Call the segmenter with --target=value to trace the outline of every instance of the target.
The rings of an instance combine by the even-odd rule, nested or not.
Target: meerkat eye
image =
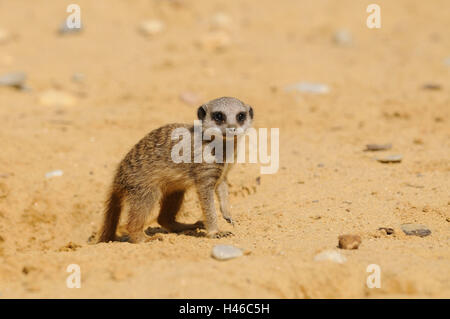
[[[244,112],[240,112],[236,117],[237,121],[241,123],[245,121],[246,119],[246,113]]]
[[[220,123],[224,122],[226,120],[225,115],[221,112],[213,112],[212,115],[212,119],[217,122]]]

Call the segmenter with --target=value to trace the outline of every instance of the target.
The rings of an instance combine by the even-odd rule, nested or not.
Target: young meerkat
[[[217,218],[213,194],[217,195],[222,216],[228,223],[234,224],[229,211],[227,176],[232,164],[227,161],[226,146],[228,142],[232,141],[234,145],[234,157],[236,157],[236,140],[241,136],[251,127],[253,119],[253,108],[234,97],[221,97],[208,102],[198,108],[197,113],[198,118],[201,122],[201,141],[200,145],[202,153],[206,142],[202,138],[205,130],[212,129],[222,138],[224,159],[220,161],[206,162],[202,160],[199,164],[195,161],[175,163],[172,157],[172,150],[177,141],[172,139],[172,131],[178,128],[184,128],[189,131],[192,143],[194,139],[195,126],[186,124],[168,124],[152,131],[137,143],[129,152],[120,163],[116,172],[106,206],[103,225],[100,235],[99,242],[108,242],[116,239],[116,231],[124,202],[128,204],[129,208],[127,228],[131,242],[139,242],[145,240],[144,225],[147,217],[156,203],[160,201],[160,210],[156,221],[168,231],[177,232],[204,227],[209,238],[219,238],[231,235],[231,232],[219,231],[217,225]],[[195,187],[203,213],[204,221],[191,224],[176,222],[176,216],[180,209],[186,192],[189,187]],[[195,141],[191,145],[191,155],[193,159],[194,151]],[[234,136],[226,135],[229,131],[233,132]]]

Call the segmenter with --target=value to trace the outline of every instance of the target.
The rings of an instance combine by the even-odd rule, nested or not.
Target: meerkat
[[[108,242],[116,239],[116,231],[124,202],[128,204],[129,209],[127,223],[127,229],[130,241],[135,243],[144,241],[146,237],[144,233],[144,225],[147,217],[156,203],[160,202],[160,210],[156,221],[165,229],[170,232],[178,232],[200,228],[205,228],[207,236],[211,238],[219,238],[231,235],[231,232],[219,231],[217,224],[217,218],[214,195],[217,195],[222,216],[228,223],[234,224],[229,210],[227,176],[233,164],[227,161],[219,162],[187,162],[175,163],[171,156],[172,149],[176,142],[172,138],[172,131],[178,128],[184,128],[189,130],[192,139],[195,131],[194,125],[184,124],[168,124],[150,132],[133,147],[118,165],[106,204],[103,224],[100,234],[99,242]],[[239,138],[252,126],[253,116],[253,108],[236,98],[230,97],[220,97],[200,106],[197,111],[197,116],[201,124],[201,135],[208,129],[213,129],[220,133],[221,137],[226,141],[229,136],[227,132],[235,130],[234,141]],[[204,220],[193,224],[187,224],[176,221],[176,217],[181,207],[186,192],[190,187],[195,187],[202,211]],[[226,157],[226,148],[224,144],[224,152]],[[200,146],[203,150],[204,143]]]

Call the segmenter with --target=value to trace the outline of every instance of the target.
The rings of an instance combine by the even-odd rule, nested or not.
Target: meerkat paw
[[[129,234],[128,237],[128,242],[137,244],[138,243],[146,242],[146,241],[148,238],[148,236],[147,236],[142,233],[143,234]]]
[[[196,229],[205,229],[205,225],[203,221],[199,221],[194,224],[194,225]]]
[[[217,232],[212,232],[207,234],[208,239],[209,238],[213,238],[217,239],[227,237],[233,236],[234,234],[232,232],[228,231],[215,231]]]
[[[182,232],[187,231],[204,228],[204,226],[203,222],[200,221],[193,224],[187,224],[175,222],[169,223],[171,224],[166,224],[162,225],[167,231],[172,232],[178,233]]]

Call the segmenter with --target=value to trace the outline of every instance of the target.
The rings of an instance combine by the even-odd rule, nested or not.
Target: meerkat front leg
[[[214,183],[203,183],[197,185],[197,190],[200,203],[203,213],[205,220],[204,224],[206,229],[207,235],[210,238],[219,238],[229,236],[233,233],[226,231],[219,231],[217,225],[217,215],[215,210],[214,195]]]
[[[220,206],[220,210],[223,217],[227,222],[234,226],[234,222],[232,218],[229,210],[228,195],[228,187],[226,179],[223,179],[216,187],[216,194],[218,198]]]

